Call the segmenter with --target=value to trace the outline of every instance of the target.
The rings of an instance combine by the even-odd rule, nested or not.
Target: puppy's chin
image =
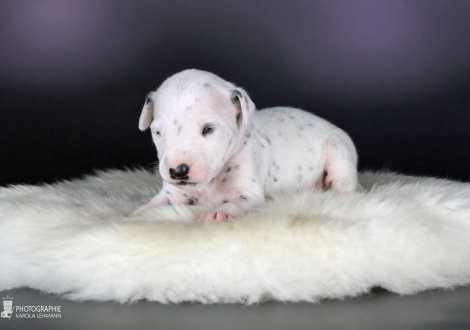
[[[168,183],[170,183],[173,185],[184,189],[185,188],[198,188],[205,185],[213,180],[213,178],[211,178],[207,180],[202,180],[198,182],[190,181],[182,181],[172,180]]]
[[[163,181],[181,189],[196,189],[212,181],[214,179],[205,180],[202,182],[195,182],[188,180],[189,181],[179,180],[175,180],[167,178],[163,178]]]
[[[196,187],[200,185],[200,183],[199,182],[195,182],[188,180],[178,180],[172,179],[168,177],[164,176],[162,176],[162,180],[167,183],[177,187],[183,188],[188,187]]]
[[[200,185],[199,183],[184,181],[175,181],[173,182],[169,182],[173,185],[180,187],[196,187]]]

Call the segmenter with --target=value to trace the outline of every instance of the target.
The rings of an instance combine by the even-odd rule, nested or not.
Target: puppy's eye
[[[158,136],[162,135],[161,134],[160,131],[153,131],[154,134]]]
[[[205,136],[212,133],[214,131],[214,127],[213,126],[209,124],[205,124],[202,131],[202,135]]]

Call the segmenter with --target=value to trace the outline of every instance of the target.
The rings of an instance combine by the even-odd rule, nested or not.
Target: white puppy
[[[159,158],[159,171],[163,179],[162,189],[149,203],[139,208],[135,213],[140,213],[156,205],[215,203],[220,206],[213,211],[202,216],[199,221],[227,220],[244,214],[264,202],[265,198],[278,191],[303,188],[320,189],[331,189],[344,192],[354,191],[357,187],[357,154],[353,143],[345,132],[323,119],[299,109],[279,107],[256,111],[255,105],[244,90],[211,73],[192,69],[180,72],[168,78],[156,91],[149,94],[140,116],[139,127],[142,131],[150,127]]]

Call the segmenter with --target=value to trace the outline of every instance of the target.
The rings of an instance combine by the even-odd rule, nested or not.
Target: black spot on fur
[[[291,115],[288,116],[288,117],[293,120],[295,120],[295,117]]]
[[[278,182],[278,180],[275,176],[273,179],[274,182]]]
[[[181,125],[179,127],[178,125],[177,131],[177,135],[179,135],[181,133],[182,129],[183,129]]]
[[[209,83],[204,83],[203,86],[206,90],[207,89],[211,87]]]
[[[174,123],[173,121],[174,125],[175,125],[179,124],[178,123],[177,119],[174,119]]]
[[[166,193],[164,194],[171,195],[170,191],[168,190],[163,191]]]
[[[233,168],[229,167],[225,170],[225,173],[229,173],[232,169]]]
[[[172,205],[172,201],[171,203],[170,199],[167,198],[167,203],[168,205]]]
[[[223,200],[223,204],[228,203],[230,201],[226,200]]]
[[[197,205],[198,203],[198,198],[194,197],[190,197],[189,199],[188,197],[188,205]]]
[[[240,195],[240,197],[239,198],[244,201],[247,202],[248,201],[248,197],[244,195]]]

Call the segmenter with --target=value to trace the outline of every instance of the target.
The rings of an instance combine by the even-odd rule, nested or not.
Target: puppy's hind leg
[[[358,184],[357,167],[357,157],[355,148],[349,138],[340,136],[331,136],[326,140],[325,149],[326,156],[322,181],[323,188],[330,188],[336,191],[345,192],[351,192],[361,188]]]

